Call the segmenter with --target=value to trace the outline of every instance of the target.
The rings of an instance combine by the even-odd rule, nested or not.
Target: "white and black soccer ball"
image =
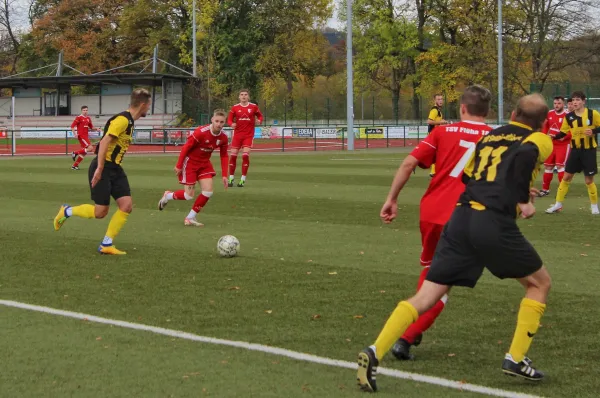
[[[220,238],[217,244],[217,249],[219,253],[222,257],[235,257],[238,253],[240,249],[240,244],[239,240],[235,237],[231,235],[225,235]]]

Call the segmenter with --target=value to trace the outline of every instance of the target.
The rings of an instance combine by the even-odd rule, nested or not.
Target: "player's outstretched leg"
[[[236,168],[237,160],[237,151],[235,152],[231,151],[229,158],[229,176],[228,187],[233,187],[234,181],[234,176]]]
[[[161,212],[165,208],[169,201],[174,200],[189,200],[193,199],[194,195],[192,190],[191,194],[182,189],[177,191],[165,191],[158,203],[158,208]]]
[[[560,212],[563,208],[563,202],[569,190],[570,185],[573,175],[571,174],[565,173],[565,177],[563,179],[560,183],[557,192],[556,201],[551,207],[546,210],[546,213],[551,214]]]
[[[86,204],[72,207],[65,204],[61,206],[57,214],[54,219],[54,228],[57,232],[61,228],[66,220],[72,216],[83,218],[89,218],[87,219],[95,218],[95,209],[93,205]]]
[[[534,368],[531,361],[526,356],[534,337],[538,330],[541,318],[545,312],[547,296],[551,285],[551,280],[546,268],[544,266],[533,274],[525,278],[518,280],[523,284],[526,289],[526,296],[522,301],[520,305],[515,333],[509,351],[505,356],[502,366],[502,369],[505,374],[524,378],[528,380],[538,381],[543,379],[544,373]]]

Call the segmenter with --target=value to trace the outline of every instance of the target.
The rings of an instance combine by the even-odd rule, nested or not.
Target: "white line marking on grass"
[[[91,315],[6,300],[0,300],[0,305],[82,320],[97,323],[150,332],[157,334],[194,341],[211,344],[227,346],[276,355],[302,361],[355,370],[357,367],[357,363],[322,357],[264,345],[201,336],[185,332],[140,324],[104,318]],[[446,379],[379,367],[377,373],[392,377],[426,383],[434,385],[499,397],[516,398],[541,398],[536,396],[471,384],[454,381]],[[349,375],[349,379],[355,376]]]

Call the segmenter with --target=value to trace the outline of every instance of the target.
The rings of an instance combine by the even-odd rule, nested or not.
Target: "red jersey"
[[[428,168],[435,163],[436,171],[420,203],[420,221],[443,225],[447,223],[455,207],[460,195],[465,189],[462,179],[463,170],[476,148],[476,144],[482,136],[486,134],[493,129],[483,123],[464,121],[436,127],[411,153],[419,162],[419,167]]]
[[[94,129],[91,118],[88,116],[78,115],[75,119],[71,125],[71,129],[75,128],[76,126],[78,136],[82,136],[87,137],[89,132],[89,129]]]
[[[542,132],[551,136],[552,137],[560,133],[560,131],[563,121],[567,114],[567,112],[563,110],[563,112],[557,113],[554,109],[548,112],[547,118],[542,128]],[[559,146],[567,146],[571,141],[572,136],[570,132],[566,136],[559,140],[553,140],[553,144]]]
[[[180,153],[176,167],[182,169],[185,161],[187,167],[191,168],[209,163],[212,154],[215,149],[219,148],[220,152],[222,174],[223,178],[228,176],[228,140],[227,135],[221,130],[216,136],[211,130],[211,125],[207,125],[196,128],[192,134],[188,138]]]
[[[263,120],[263,116],[257,105],[253,103],[248,103],[248,105],[244,106],[240,104],[234,105],[228,115],[227,123],[230,127],[233,123],[237,123],[233,133],[246,136],[254,136],[254,134],[256,123],[256,116],[261,124]]]

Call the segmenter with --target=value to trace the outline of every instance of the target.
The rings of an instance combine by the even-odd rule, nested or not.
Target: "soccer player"
[[[568,157],[571,138],[571,134],[569,132],[564,138],[553,140],[553,151],[549,157],[544,163],[545,170],[543,177],[543,185],[539,195],[540,197],[547,196],[550,191],[550,185],[553,178],[554,168],[557,167],[559,184],[562,180],[565,172],[565,164]],[[555,96],[553,103],[554,109],[549,112],[545,123],[542,128],[542,132],[549,135],[552,138],[556,137],[560,132],[563,120],[566,115],[565,108],[565,99],[561,96]]]
[[[234,176],[236,168],[236,164],[239,150],[242,149],[243,153],[242,158],[242,175],[237,187],[244,187],[250,162],[249,158],[253,143],[255,131],[256,121],[260,124],[263,120],[263,116],[257,105],[249,102],[249,90],[243,88],[239,93],[239,98],[240,102],[232,107],[227,120],[227,124],[233,128],[233,136],[231,146],[231,150],[229,168],[229,179],[228,186],[232,187],[234,183]]]
[[[443,101],[443,94],[434,94],[434,105],[431,109],[429,113],[427,124],[428,124],[428,135],[432,132],[435,127],[447,123],[447,121],[443,119],[442,111]],[[432,164],[430,170],[430,176],[433,177],[435,173],[435,164]]]
[[[69,217],[74,216],[89,219],[93,218],[100,219],[105,218],[109,211],[111,195],[116,202],[118,207],[111,219],[105,236],[98,249],[101,254],[123,255],[127,253],[117,249],[112,243],[126,222],[132,210],[132,200],[127,176],[121,164],[131,142],[134,129],[134,121],[146,116],[151,104],[151,95],[146,89],[136,89],[131,93],[129,109],[110,118],[105,125],[102,139],[96,148],[96,158],[92,160],[88,173],[91,197],[95,205],[86,204],[75,206],[62,205],[54,220],[54,228],[57,232]]]
[[[525,287],[526,293],[520,305],[515,333],[509,351],[505,356],[502,366],[503,373],[531,380],[541,380],[544,374],[533,367],[526,355],[546,307],[546,301],[551,283],[550,276],[538,254],[522,234],[517,225],[517,215],[523,218],[531,218],[535,213],[531,186],[537,175],[539,167],[552,151],[552,143],[550,137],[542,133],[536,133],[542,126],[548,111],[544,98],[537,93],[520,98],[510,124],[493,130],[479,141],[473,156],[466,166],[463,176],[466,186],[450,219],[445,226],[425,281],[415,296],[398,304],[375,342],[359,354],[357,376],[360,387],[366,391],[377,391],[376,372],[379,362],[394,343],[415,321],[445,295],[452,286],[474,287],[486,267],[497,278],[515,278]]]
[[[568,113],[564,119],[559,133],[554,138],[555,142],[568,136],[569,132],[573,135],[570,144],[570,153],[566,163],[564,176],[557,191],[555,203],[545,211],[549,214],[560,212],[563,207],[563,202],[568,192],[570,184],[575,173],[583,172],[591,205],[591,213],[595,215],[600,214],[598,207],[598,197],[597,188],[594,182],[594,175],[598,172],[596,151],[597,145],[596,136],[600,131],[600,115],[597,111],[586,108],[585,104],[586,96],[582,91],[577,91],[572,94],[573,112]]]
[[[210,159],[214,150],[218,148],[220,152],[222,177],[224,186],[227,190],[228,184],[227,172],[228,162],[228,137],[223,131],[226,115],[224,110],[220,109],[214,111],[211,124],[199,127],[190,135],[180,153],[179,158],[174,170],[179,179],[179,183],[184,185],[184,189],[173,192],[166,190],[158,203],[158,208],[162,211],[170,200],[192,200],[194,196],[194,188],[197,181],[200,185],[201,193],[195,201],[190,212],[184,220],[184,226],[203,226],[196,218],[213,194],[213,178],[216,174]]]
[[[412,170],[417,167],[429,168],[435,159],[437,166],[437,172],[420,202],[420,226],[422,245],[420,262],[422,269],[417,288],[420,288],[427,274],[444,225],[447,223],[465,186],[462,180],[463,169],[471,156],[479,139],[492,129],[485,124],[485,118],[488,114],[491,100],[491,93],[483,87],[475,85],[467,88],[460,99],[460,112],[461,122],[437,127],[404,160],[397,172],[385,203],[381,211],[381,217],[384,223],[389,223],[396,218],[398,209],[397,198],[410,176]],[[411,345],[419,345],[422,335],[434,322],[444,308],[448,295],[444,295],[432,308],[421,316],[404,334],[392,348],[392,352],[398,359],[405,360],[414,358],[409,352]]]
[[[96,131],[100,131],[100,128],[94,128],[91,118],[88,115],[88,107],[85,105],[81,107],[81,114],[75,118],[71,125],[71,129],[74,136],[78,139],[82,149],[72,153],[72,158],[74,162],[70,169],[74,170],[79,170],[79,164],[82,162],[88,151],[92,151],[92,146],[88,134],[90,129]]]

